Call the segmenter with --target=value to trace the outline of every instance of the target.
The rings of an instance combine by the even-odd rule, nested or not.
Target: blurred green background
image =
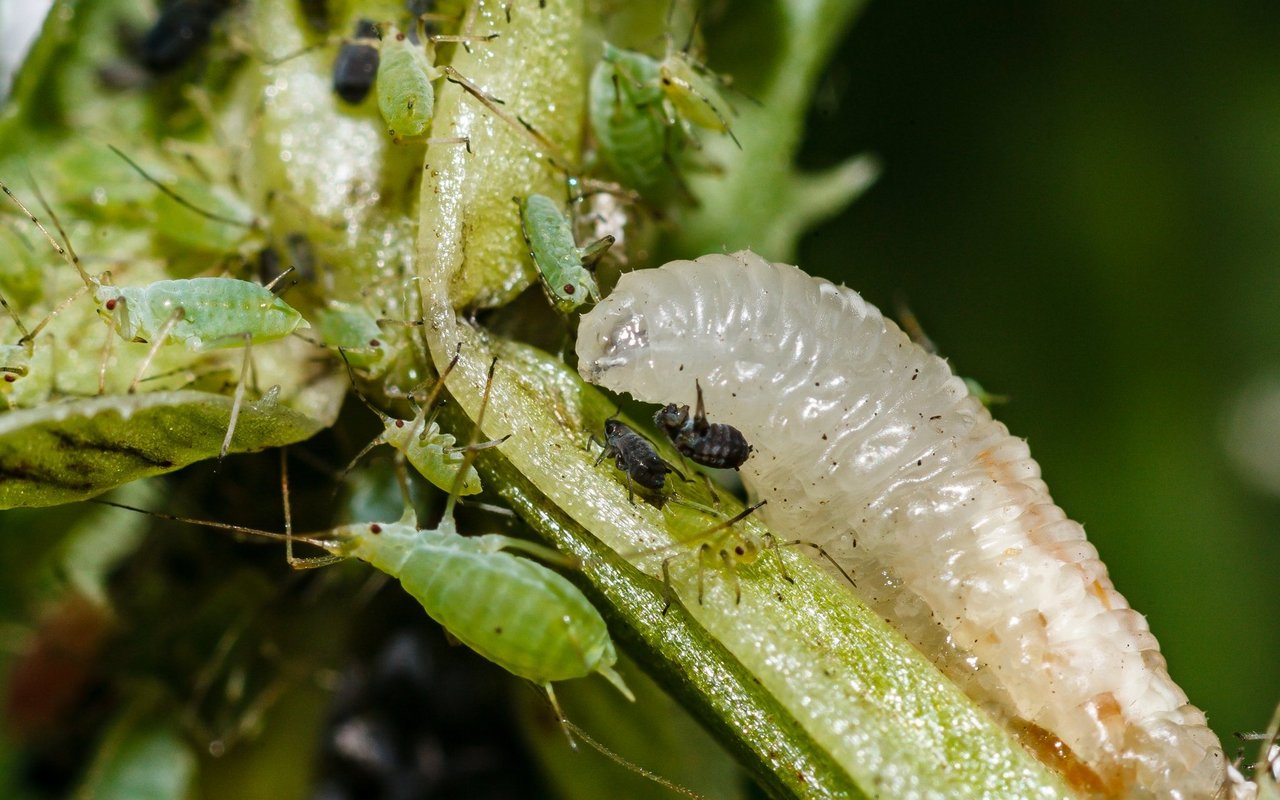
[[[887,310],[902,296],[957,371],[1012,399],[995,413],[1030,444],[1057,502],[1086,527],[1120,590],[1147,617],[1177,680],[1233,751],[1231,732],[1264,727],[1280,697],[1280,629],[1275,616],[1280,569],[1280,500],[1262,470],[1280,465],[1280,406],[1245,390],[1280,373],[1280,7],[1273,3],[936,3],[915,1],[870,3],[829,68],[811,119],[804,160],[821,167],[859,150],[879,155],[885,172],[865,197],[806,239],[798,261],[807,269],[847,283]],[[1248,422],[1241,435],[1259,462],[1246,467],[1230,456],[1229,421],[1239,413]]]

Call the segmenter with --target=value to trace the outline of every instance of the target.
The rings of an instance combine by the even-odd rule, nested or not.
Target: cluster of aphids
[[[420,528],[406,497],[406,515],[397,522],[348,525],[306,536],[258,530],[222,523],[203,524],[285,542],[291,565],[304,568],[354,556],[398,579],[432,616],[468,646],[518,675],[551,689],[551,682],[599,673],[628,693],[612,666],[616,658],[603,621],[581,592],[556,572],[511,552],[532,552],[555,561],[556,554],[503,536],[461,536],[452,521],[456,498],[481,491],[480,477],[470,462],[479,450],[500,445],[505,438],[460,446],[435,423],[433,411],[450,363],[426,393],[401,393],[415,411],[409,419],[376,411],[385,429],[364,451],[384,443],[396,449],[399,460],[451,495],[448,507],[436,528]],[[47,224],[6,185],[2,189],[79,277],[84,287],[30,329],[4,298],[0,300],[22,337],[0,349],[0,374],[8,384],[28,375],[37,337],[62,309],[85,293],[109,328],[108,338],[149,346],[126,391],[137,391],[162,346],[179,344],[194,352],[243,347],[244,358],[221,454],[229,452],[250,370],[249,348],[314,330],[322,344],[372,381],[382,377],[397,354],[383,344],[385,323],[420,325],[421,321],[380,319],[356,298],[330,298],[307,318],[278,295],[286,287],[278,274],[266,285],[231,277],[176,278],[139,285],[117,285],[109,272],[94,274],[84,267],[53,209],[32,186]],[[682,50],[669,49],[662,59],[606,44],[591,76],[587,118],[593,155],[583,170],[565,168],[566,186],[586,185],[622,196],[657,195],[668,182],[680,180],[676,161],[698,127],[729,135],[730,109],[720,96],[718,80]],[[546,138],[449,65],[437,65],[434,45],[443,41],[484,48],[498,33],[429,34],[425,15],[404,26],[361,18],[349,36],[333,42],[332,91],[344,104],[359,105],[373,95],[391,141],[467,145],[467,140],[428,139],[435,111],[435,83],[443,78],[461,87],[496,116],[542,144]],[[531,191],[514,199],[523,236],[550,302],[566,316],[601,296],[592,268],[616,239],[608,234],[581,248],[560,202]],[[166,5],[139,43],[138,63],[155,77],[178,69],[207,41],[233,3],[216,0],[176,0]],[[706,420],[699,386],[697,409],[670,404],[654,418],[682,456],[707,467],[738,468],[752,452],[739,430]],[[661,493],[666,475],[674,470],[647,440],[616,419],[607,422],[605,449],[632,484]],[[247,208],[221,214],[197,188],[156,177],[122,151],[111,149],[164,197],[207,220],[261,234],[265,225]],[[458,602],[457,583],[465,573],[472,595],[508,600],[482,604]],[[301,541],[327,552],[315,559],[293,558],[293,546]],[[507,628],[502,619],[539,617],[537,624]],[[103,394],[109,357],[104,353],[98,389]],[[304,236],[293,249],[307,249]],[[527,614],[534,605],[546,614]]]
[[[59,254],[74,266],[104,319],[121,339],[153,346],[128,384],[128,394],[138,390],[161,346],[180,343],[195,352],[270,343],[314,326],[322,346],[344,349],[350,363],[375,381],[385,374],[398,354],[388,342],[386,307],[380,316],[352,299],[331,297],[305,316],[277,295],[292,284],[280,281],[277,250],[262,238],[269,225],[245,204],[191,180],[158,180],[117,150],[156,189],[168,206],[155,212],[155,230],[212,253],[221,245],[241,253],[258,244],[259,278],[268,285],[227,277],[159,281],[143,286],[116,286],[107,273],[92,275],[83,268],[67,236],[47,237]],[[601,197],[661,199],[666,184],[680,181],[680,160],[697,127],[732,136],[729,120],[733,112],[720,93],[724,82],[669,39],[662,59],[606,44],[591,74],[587,106],[589,156],[581,169],[565,167],[566,186]],[[423,13],[401,27],[389,21],[356,20],[347,37],[327,40],[263,63],[278,64],[319,47],[333,46],[332,91],[343,103],[359,105],[373,93],[391,141],[471,145],[465,138],[427,139],[435,113],[435,85],[443,78],[461,87],[495,115],[532,139],[531,148],[541,148],[547,139],[449,65],[437,65],[435,45],[441,41],[480,49],[501,34],[463,31],[450,35],[429,32],[428,25],[462,28],[459,17]],[[601,224],[596,239],[581,247],[562,202],[531,191],[515,199],[515,215],[546,296],[566,316],[601,297],[594,267],[624,233],[620,225]],[[136,61],[155,77],[179,70],[211,40],[216,27],[236,5],[225,0],[172,0],[138,40]],[[37,337],[63,306],[29,328],[18,313],[0,298],[16,330],[17,342],[0,346],[0,390],[29,375]],[[317,269],[307,236],[295,231],[287,236],[289,261],[298,268],[294,279],[313,280]],[[210,302],[229,311],[216,325],[192,309]],[[211,224],[205,241],[196,241],[201,227],[180,214],[198,214]],[[97,390],[104,394],[108,375],[105,355]],[[234,418],[221,451],[225,454],[234,434]],[[693,430],[683,436],[691,442],[702,433]],[[521,13],[538,13],[532,5]]]
[[[738,469],[749,457],[752,450],[741,431],[727,424],[709,422],[706,416],[701,387],[695,380],[697,396],[696,409],[691,418],[689,405],[668,404],[654,414],[654,422],[668,437],[680,455],[698,464],[717,469]],[[613,457],[617,468],[625,474],[629,496],[633,501],[635,484],[656,494],[660,502],[668,473],[680,474],[678,470],[661,457],[650,441],[620,420],[612,418],[605,422],[605,440],[597,465],[606,457]]]

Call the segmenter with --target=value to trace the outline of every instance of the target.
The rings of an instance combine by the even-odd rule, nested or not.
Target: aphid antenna
[[[259,230],[261,226],[258,220],[254,219],[247,222],[242,220],[226,216],[200,207],[191,202],[150,174],[136,162],[113,144],[106,145],[141,176],[160,190],[163,194],[187,209],[209,219],[249,230]]]
[[[461,466],[456,475],[442,517],[451,520],[469,470],[474,462],[478,450],[475,446],[479,438],[490,397],[497,361],[496,355],[489,366],[481,404],[465,452]],[[450,366],[457,361],[460,354],[456,352]],[[442,374],[439,384],[444,385],[444,375]]]
[[[56,240],[46,226],[22,203],[11,189],[1,181],[0,188],[22,211],[31,222],[36,225],[58,254],[78,272],[84,282],[86,288],[93,288],[94,280],[84,269],[80,262],[79,257],[69,245],[65,247]],[[43,195],[37,192],[37,198],[42,202],[42,206],[50,216],[58,230],[65,236],[65,232],[53,211],[43,200]],[[35,182],[31,184],[35,189]]]
[[[2,294],[0,294],[0,304],[12,319],[22,335],[19,341],[19,345],[24,345],[32,340],[33,338],[19,316],[6,300]]]
[[[583,741],[599,753],[620,766],[644,778],[660,785],[676,793],[698,800],[706,800],[704,796],[644,768],[611,750],[590,736],[581,728],[563,716],[560,721],[567,731]]]
[[[337,547],[339,542],[322,538],[310,534],[294,535],[262,530],[248,527],[163,513],[99,498],[92,498],[88,502],[114,507],[168,520],[233,533],[286,542],[295,541],[311,545],[321,549],[330,550]]]

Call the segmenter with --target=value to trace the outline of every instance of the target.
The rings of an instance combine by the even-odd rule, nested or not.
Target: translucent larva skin
[[[599,291],[594,278],[584,265],[583,250],[577,246],[569,221],[552,199],[540,194],[531,194],[520,202],[522,230],[550,300],[561,313],[569,314],[586,303],[598,299]]]
[[[1002,711],[1014,724],[1030,723],[1055,735],[1097,776],[1083,784],[1112,796],[1210,798],[1224,791],[1226,760],[1205,719],[1173,682],[1146,622],[1115,589],[1082,528],[1054,505],[1025,444],[992,418],[941,359],[925,352],[854,292],[743,250],[626,274],[612,293],[582,319],[577,347],[580,370],[588,380],[648,402],[691,401],[693,397],[672,397],[674,386],[690,394],[696,377],[718,419],[739,428],[756,449],[740,472],[752,495],[769,500],[762,513],[777,533],[823,544],[858,581],[858,592],[977,699]]]
[[[341,544],[334,548],[334,554],[359,558],[400,581],[407,592],[420,602],[427,613],[467,646],[516,675],[542,684],[588,676],[597,670],[609,675],[617,656],[603,619],[582,593],[565,578],[536,562],[500,551],[508,540],[500,536],[463,537],[457,533],[451,519],[446,518],[437,530],[420,530],[411,522],[349,525],[334,532]]]
[[[277,340],[309,325],[299,312],[263,286],[230,278],[194,278],[158,281],[141,287],[120,287],[99,284],[94,287],[95,300],[124,340],[151,342],[178,308],[183,308],[183,315],[169,332],[166,342],[177,342],[196,352],[220,348],[243,347],[246,333],[253,344]]]
[[[404,33],[393,29],[384,41],[376,79],[378,105],[391,137],[396,142],[425,135],[434,115],[434,89],[431,82],[440,76],[421,44],[412,43]]]
[[[606,43],[603,58],[592,71],[589,88],[588,115],[599,153],[611,171],[626,184],[642,191],[654,188],[667,180],[669,170],[666,160],[668,136],[662,109],[663,94],[659,84],[660,72],[659,62],[643,54],[619,49]]]

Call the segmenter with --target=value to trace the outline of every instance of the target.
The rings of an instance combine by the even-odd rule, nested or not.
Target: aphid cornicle
[[[655,423],[665,432],[679,452],[691,461],[708,467],[738,469],[750,456],[752,449],[745,437],[736,427],[722,423],[711,423],[707,421],[700,384],[695,378],[696,398],[696,408],[694,416],[690,418],[688,405],[668,404],[654,414]]]
[[[629,501],[634,502],[633,483],[655,492],[660,492],[664,487],[667,474],[677,471],[659,455],[651,442],[621,421],[612,418],[605,421],[605,441],[600,455],[595,462],[597,466],[607,457],[613,457],[616,467],[626,475]]]
[[[373,88],[380,64],[379,43],[379,34],[377,26],[372,20],[361,19],[356,22],[353,38],[343,42],[338,51],[333,68],[333,91],[345,102],[355,104],[362,102]]]
[[[599,299],[599,290],[591,270],[613,244],[615,240],[613,236],[606,236],[583,247],[578,247],[569,221],[551,198],[535,193],[522,199],[516,198],[519,209],[522,232],[532,258],[539,271],[539,277],[550,301],[561,313],[568,314],[585,304]]]

